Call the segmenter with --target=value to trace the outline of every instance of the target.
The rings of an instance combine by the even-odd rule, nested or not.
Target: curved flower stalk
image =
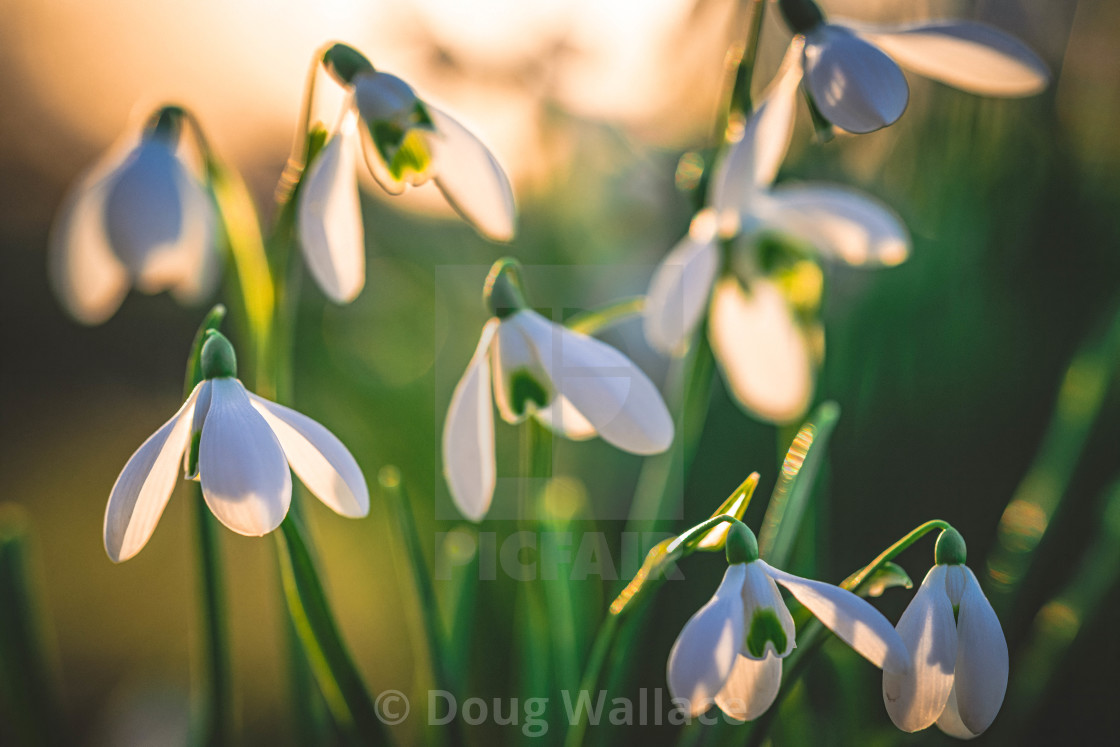
[[[512,425],[533,417],[560,436],[580,441],[597,435],[621,450],[644,455],[666,451],[673,440],[674,423],[656,386],[627,357],[609,345],[545,319],[526,304],[519,282],[517,262],[507,259],[495,263],[487,280],[485,297],[494,315],[485,325],[477,348],[454,392],[443,431],[442,448],[445,476],[457,507],[469,520],[480,521],[488,511],[496,482],[491,384],[501,418]]]
[[[751,530],[737,521],[728,533],[726,549],[729,567],[713,598],[685,624],[670,653],[666,674],[673,699],[685,701],[693,717],[707,710],[713,702],[728,716],[739,721],[753,720],[763,714],[774,701],[780,686],[783,659],[794,650],[796,632],[793,619],[776,585],[782,584],[796,599],[847,644],[878,667],[900,672],[908,671],[910,655],[901,637],[884,617],[867,602],[849,591],[826,583],[802,578],[774,568],[758,558],[757,542]]]
[[[231,344],[217,331],[209,331],[201,355],[203,378],[176,414],[141,445],[126,464],[113,486],[105,514],[104,537],[107,554],[116,563],[134,556],[147,543],[172,493],[180,463],[189,477],[200,480],[204,500],[217,518],[229,529],[245,536],[261,536],[278,528],[288,511],[292,488],[290,470],[295,471],[310,491],[337,513],[354,519],[367,515],[369,508],[368,489],[360,469],[347,448],[321,424],[299,413],[248,392],[236,376],[236,361]]]
[[[787,423],[801,420],[812,399],[816,367],[823,352],[823,332],[816,317],[822,280],[815,258],[862,266],[893,266],[907,259],[910,239],[899,218],[881,203],[857,191],[836,185],[815,183],[772,185],[791,140],[798,86],[802,76],[799,42],[794,44],[775,79],[714,174],[707,207],[695,216],[688,235],[665,257],[651,280],[645,312],[645,333],[651,345],[668,354],[679,353],[708,311],[708,335],[731,394],[747,411],[772,422]],[[764,238],[776,235],[783,240],[775,257],[763,255]]]
[[[314,277],[331,300],[344,304],[356,297],[364,284],[364,241],[354,162],[355,137],[360,139],[365,161],[373,177],[386,192],[396,195],[432,180],[451,206],[484,237],[498,241],[511,241],[515,232],[516,212],[510,180],[487,146],[454,118],[417,95],[410,85],[394,75],[377,71],[363,55],[346,45],[336,44],[326,49],[316,61],[348,92],[342,115],[321,151],[312,157],[299,196],[299,232],[304,254]]]
[[[918,731],[935,723],[945,733],[958,738],[970,739],[984,732],[996,717],[1006,693],[1009,670],[1008,648],[999,621],[972,571],[965,565],[966,551],[963,539],[955,529],[946,529],[939,538],[935,548],[935,565],[929,572],[897,624],[897,631],[912,653],[911,667],[905,672],[884,667],[883,688],[885,706],[894,724],[906,732]]]
[[[804,38],[805,89],[825,119],[851,133],[869,133],[894,123],[902,114],[908,104],[909,88],[900,66],[964,91],[990,97],[1020,97],[1038,94],[1048,85],[1050,74],[1047,65],[1022,41],[986,24],[950,18],[893,26],[848,22],[828,22],[813,0],[780,0],[779,4],[791,30]]]
[[[52,227],[49,242],[49,275],[56,294],[69,313],[82,323],[101,324],[117,310],[131,286],[151,295],[166,290],[182,303],[193,304],[205,299],[213,290],[219,275],[219,258],[215,247],[216,213],[207,189],[184,157],[182,130],[185,112],[176,106],[165,106],[149,118],[138,138],[126,137],[126,143],[109,151],[80,177],[63,202]]]

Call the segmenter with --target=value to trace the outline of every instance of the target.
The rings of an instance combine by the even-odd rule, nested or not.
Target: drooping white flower
[[[731,393],[745,409],[778,424],[797,421],[804,415],[812,399],[820,336],[819,329],[799,315],[780,279],[766,272],[752,252],[764,234],[778,234],[816,250],[820,258],[864,266],[890,266],[904,261],[909,252],[909,236],[898,218],[882,204],[852,189],[828,184],[773,184],[792,136],[797,92],[802,73],[799,47],[795,44],[785,59],[781,71],[743,127],[743,131],[713,175],[707,207],[695,216],[688,235],[662,260],[651,281],[645,309],[645,334],[652,345],[669,355],[681,351],[708,310],[708,337]],[[734,241],[731,257],[724,257],[721,245]]]
[[[730,717],[742,721],[754,720],[770,707],[780,687],[782,660],[794,650],[796,632],[793,619],[776,585],[781,584],[804,606],[849,646],[880,668],[906,671],[910,657],[905,645],[890,623],[864,599],[831,584],[802,578],[774,568],[758,558],[757,542],[745,525],[734,524],[727,537],[729,567],[713,598],[686,623],[672,648],[667,665],[667,678],[672,698],[687,700],[692,717],[705,712],[713,702]]]
[[[211,294],[218,277],[219,266],[215,243],[216,212],[209,194],[183,156],[179,142],[182,112],[174,107],[165,107],[150,121],[138,139],[111,150],[82,175],[65,198],[52,226],[49,242],[49,272],[53,288],[63,305],[78,320],[86,324],[99,324],[114,314],[132,285],[146,293],[170,292],[180,303],[196,303]]]
[[[477,349],[453,394],[443,432],[442,449],[445,476],[457,507],[467,518],[480,522],[490,507],[496,480],[494,443],[493,400],[504,421],[517,424],[532,416],[557,434],[573,440],[583,440],[597,435],[623,451],[645,455],[664,451],[672,444],[674,423],[657,388],[635,364],[610,345],[550,321],[526,306],[519,286],[516,262],[503,260],[496,263],[487,282],[487,297],[495,316],[485,324]]]
[[[964,565],[964,542],[954,530],[947,530],[938,541],[937,563],[928,573],[896,626],[913,657],[908,672],[899,672],[885,667],[883,682],[884,701],[889,715],[897,727],[908,732],[918,731],[935,723],[944,732],[957,738],[970,739],[984,732],[996,717],[1006,692],[1009,672],[1008,648],[1000,623],[971,569]]]
[[[496,241],[511,241],[515,232],[516,210],[509,178],[485,144],[457,120],[418,96],[409,84],[396,76],[375,70],[365,57],[346,45],[336,44],[325,50],[320,61],[347,93],[340,119],[321,149],[312,157],[298,195],[298,231],[304,255],[313,276],[328,297],[337,303],[350,303],[360,292],[365,282],[364,233],[358,195],[355,153],[358,139],[371,175],[386,192],[396,195],[432,180],[452,207],[483,236]]]
[[[822,115],[832,123],[852,133],[868,133],[891,124],[899,118],[908,104],[909,90],[900,66],[967,92],[994,97],[1019,97],[1033,95],[1045,89],[1050,76],[1047,66],[1030,48],[1014,37],[987,24],[955,19],[944,19],[904,25],[884,26],[847,21],[827,23],[814,4],[805,0],[792,0],[779,3],[793,32],[804,36],[805,86]]]
[[[368,489],[360,469],[347,448],[323,426],[304,415],[248,392],[237,378],[232,348],[224,337],[212,332],[201,353],[205,378],[194,389],[177,413],[139,447],[123,468],[112,489],[105,514],[104,540],[107,553],[115,563],[127,560],[141,550],[151,536],[173,490],[180,469],[191,470],[193,437],[199,435],[195,475],[187,475],[199,480],[204,498],[211,511],[226,527],[244,536],[262,536],[279,527],[290,506],[292,486],[290,472],[294,470],[310,491],[340,515],[357,518],[367,515],[369,508]]]

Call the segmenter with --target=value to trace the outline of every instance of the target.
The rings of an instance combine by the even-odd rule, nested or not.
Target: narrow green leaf
[[[766,561],[778,567],[784,567],[787,563],[816,484],[816,479],[825,458],[827,444],[839,418],[841,408],[832,401],[821,404],[794,438],[786,457],[759,532],[760,553]]]

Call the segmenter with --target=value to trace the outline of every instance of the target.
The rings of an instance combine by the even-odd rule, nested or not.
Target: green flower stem
[[[199,743],[209,745],[233,744],[233,696],[228,625],[228,613],[225,601],[225,587],[216,522],[205,502],[199,481],[189,481],[188,485],[189,499],[196,515],[196,541],[201,599],[200,619],[202,634],[201,649],[203,653],[202,678],[203,686],[196,726]],[[225,306],[215,305],[203,320],[193,341],[184,379],[184,399],[202,379],[201,352],[207,330],[218,330],[226,315]],[[192,457],[190,471],[196,468]]]
[[[33,558],[30,519],[26,511],[18,504],[0,504],[0,715],[6,728],[2,731],[21,745],[59,745],[72,743],[60,703],[53,653],[49,647],[35,582],[37,574]]]
[[[273,533],[276,542],[285,597],[290,615],[326,704],[337,725],[344,731],[352,734],[363,744],[387,744],[388,737],[360,675],[348,652],[337,627],[305,538],[305,532],[298,520],[290,514],[281,524],[281,531]]]
[[[426,562],[405,486],[396,467],[385,466],[379,472],[378,481],[400,533],[418,604],[432,677],[436,688],[458,694],[459,688],[447,665],[449,660],[445,635],[440,629],[440,613],[428,566]],[[454,747],[460,747],[466,743],[461,719],[453,719],[446,729],[446,742]]]
[[[623,299],[599,308],[581,313],[574,316],[566,322],[566,326],[575,331],[588,335],[593,335],[604,329],[643,312],[646,300],[645,296],[638,296]]]
[[[753,108],[751,88],[758,50],[758,43],[765,14],[766,0],[749,0],[751,8],[749,25],[747,34],[732,81],[727,116],[717,134],[724,138],[727,125],[731,119],[744,118]]]

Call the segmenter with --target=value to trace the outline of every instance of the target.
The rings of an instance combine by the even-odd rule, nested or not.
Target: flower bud
[[[935,563],[939,565],[963,565],[966,561],[966,546],[962,535],[951,527],[942,531],[935,544]]]
[[[752,531],[743,522],[735,521],[731,526],[726,539],[726,554],[727,562],[732,565],[740,563],[750,563],[758,560],[759,556],[757,539]]]
[[[201,352],[200,358],[202,375],[204,379],[222,378],[236,378],[237,372],[236,355],[232,345],[226,337],[216,330],[208,330]]]
[[[527,307],[520,278],[520,264],[513,258],[504,258],[499,260],[492,266],[484,287],[484,301],[491,312],[499,319],[503,319]]]
[[[779,0],[778,5],[787,24],[794,33],[803,34],[823,23],[824,19],[823,13],[813,0]]]
[[[355,77],[361,74],[374,72],[374,67],[364,55],[346,44],[336,43],[324,52],[322,58],[322,64],[331,75],[342,85],[349,86],[353,84]]]

